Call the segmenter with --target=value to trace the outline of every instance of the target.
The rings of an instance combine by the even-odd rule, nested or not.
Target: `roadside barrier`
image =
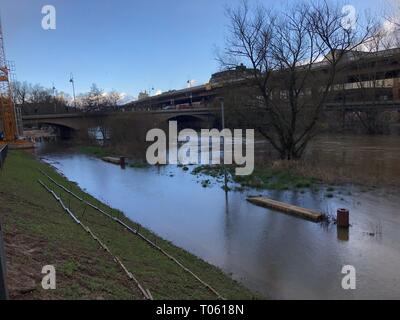
[[[3,240],[2,227],[0,222],[0,300],[6,300],[8,299],[8,295],[6,283],[6,257],[4,249],[4,244]],[[3,145],[5,146],[0,146],[0,169],[2,169],[8,152],[8,145]]]
[[[6,283],[6,259],[3,240],[2,229],[1,222],[0,224],[0,300],[6,300],[8,299],[8,295]]]
[[[225,298],[220,294],[210,285],[204,281],[192,271],[186,267],[174,257],[168,253],[163,249],[142,234],[137,230],[129,226],[120,220],[94,205],[80,197],[62,185],[57,182],[51,177],[43,171],[39,170],[41,173],[57,186],[80,201],[86,204],[95,210],[99,212],[105,216],[119,224],[131,233],[137,236],[146,242],[152,247],[160,252],[176,264],[181,268],[192,276],[199,282],[203,285],[219,298],[217,299],[225,300]]]
[[[6,158],[8,153],[8,145],[3,145],[5,146],[0,146],[0,169],[2,169]]]

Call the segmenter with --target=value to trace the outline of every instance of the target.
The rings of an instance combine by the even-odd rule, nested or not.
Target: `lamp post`
[[[73,75],[71,72],[70,79],[70,83],[72,84],[73,96],[74,106],[76,109],[76,100],[75,91],[75,87]]]
[[[54,109],[54,113],[57,113],[56,106],[56,89],[54,85],[54,82],[52,87],[53,93],[53,97]]]
[[[149,90],[149,99],[150,105],[150,109],[151,111],[153,106],[152,101],[152,91],[154,94],[154,89],[155,91],[154,87],[151,87]]]

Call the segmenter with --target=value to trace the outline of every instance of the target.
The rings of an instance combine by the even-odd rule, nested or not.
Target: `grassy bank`
[[[78,217],[84,223],[94,232],[152,294],[157,299],[216,299],[215,295],[170,260],[137,237],[125,231],[122,227],[71,197],[40,174],[39,169],[44,170],[58,182],[63,184],[76,193],[135,228],[145,235],[175,257],[225,297],[233,299],[252,299],[254,295],[215,267],[162,239],[124,217],[122,213],[112,209],[86,194],[75,185],[56,173],[53,169],[37,160],[32,156],[23,152],[11,151],[4,168],[0,173],[0,217],[4,232],[6,247],[8,274],[8,284],[12,298],[19,299],[143,299],[139,291],[107,253],[100,249],[97,243],[66,214],[52,196],[37,183],[37,179],[41,179],[56,192]],[[46,291],[41,288],[42,270],[43,265],[54,265],[57,272],[57,290]]]

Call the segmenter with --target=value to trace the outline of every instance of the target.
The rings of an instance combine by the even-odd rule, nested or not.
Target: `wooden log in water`
[[[121,159],[118,157],[103,157],[102,159],[103,161],[119,165],[121,164]]]
[[[323,220],[323,214],[319,212],[304,208],[285,203],[277,201],[263,197],[250,197],[246,200],[256,205],[276,210],[292,215],[316,222]]]

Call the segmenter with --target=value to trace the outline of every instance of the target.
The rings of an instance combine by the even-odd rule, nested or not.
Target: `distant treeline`
[[[54,88],[48,88],[44,87],[39,84],[31,84],[25,81],[21,82],[17,81],[12,84],[12,89],[14,101],[15,104],[20,107],[23,115],[39,114],[60,113],[74,112],[105,111],[114,110],[118,108],[122,96],[114,90],[110,92],[106,93],[95,84],[92,85],[90,91],[86,93],[78,95],[75,99],[65,92],[59,92]]]

